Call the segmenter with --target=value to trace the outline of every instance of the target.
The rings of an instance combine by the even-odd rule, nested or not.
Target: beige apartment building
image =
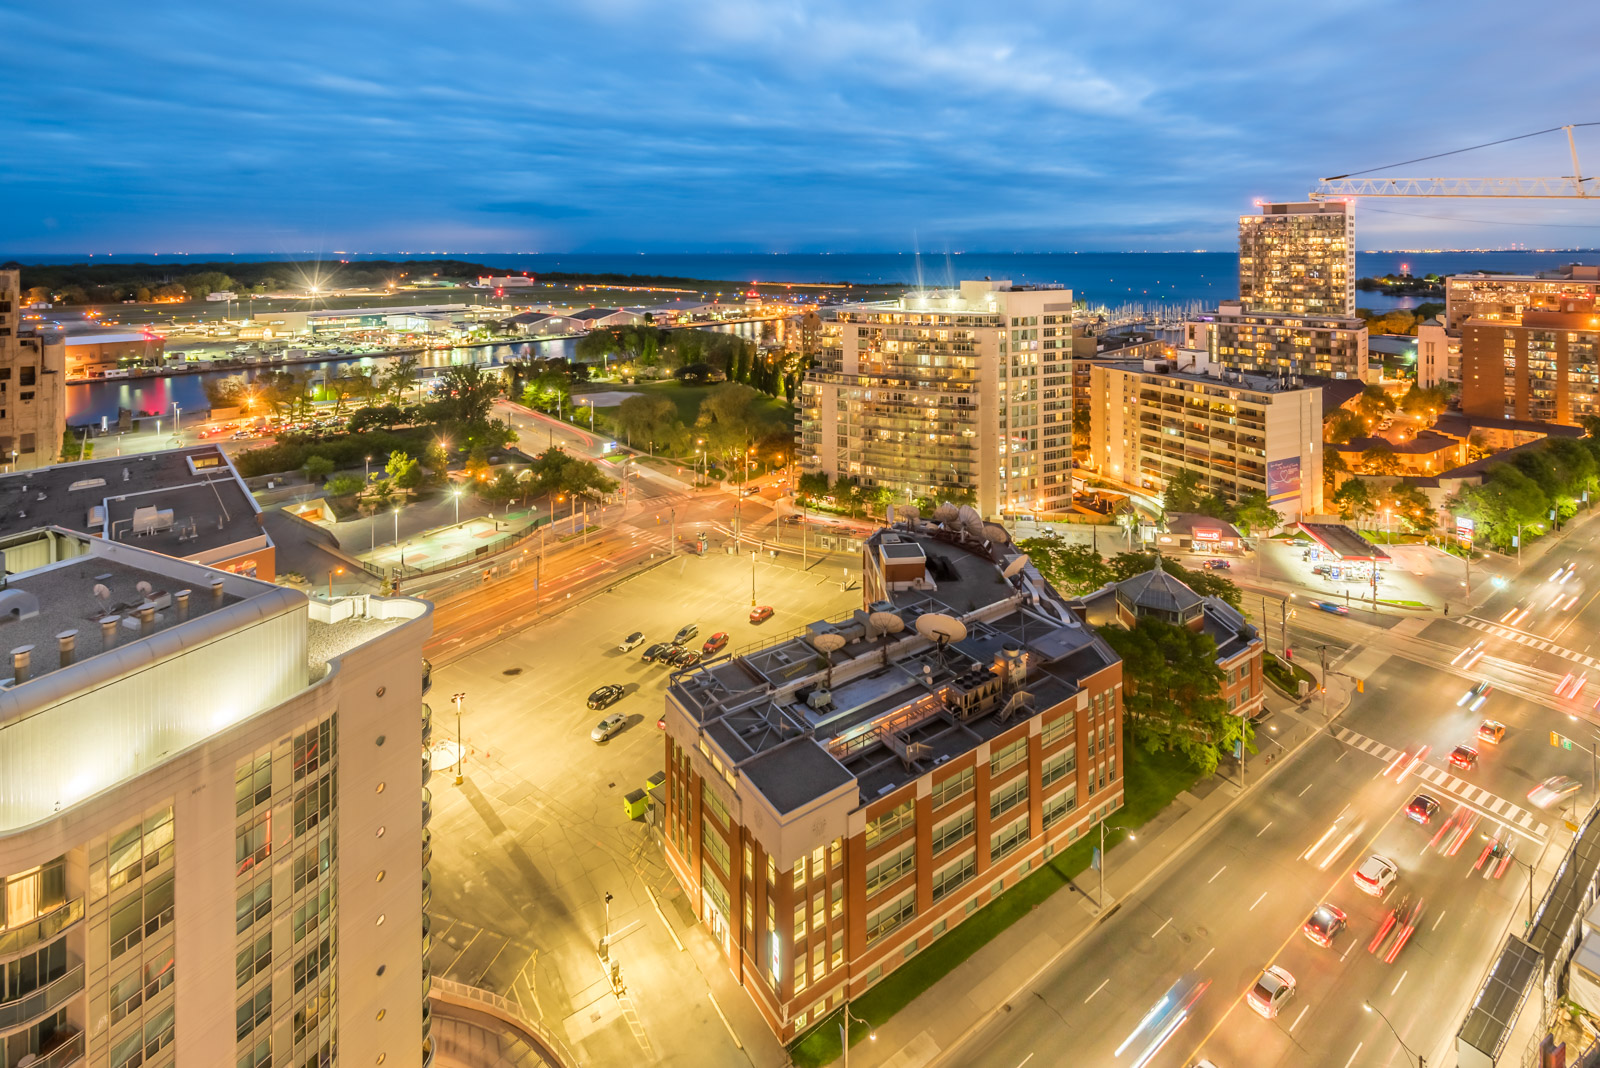
[[[1355,263],[1353,206],[1344,202],[1261,203],[1259,214],[1239,217],[1239,299],[1249,311],[1351,319],[1355,314],[1354,292]]]
[[[62,337],[57,331],[36,331],[23,319],[19,269],[0,269],[0,463],[14,469],[44,466],[59,460],[66,426],[66,355]]]
[[[43,527],[2,539],[7,580],[0,594],[0,639],[7,654],[0,700],[0,1013],[0,1063],[7,1068],[191,1068],[348,1065],[425,1066],[433,1059],[427,993],[427,771],[420,744],[429,730],[421,656],[432,609],[415,599],[355,598],[312,604],[298,592],[122,543]]]
[[[674,678],[666,699],[665,851],[671,869],[717,942],[730,969],[780,1038],[788,1040],[901,967],[1123,804],[1122,663],[1101,637],[1058,597],[1032,566],[969,509],[955,524],[902,523],[873,535],[863,550],[863,610],[741,654],[716,658]]]
[[[1462,380],[1462,339],[1461,330],[1447,327],[1442,319],[1435,318],[1417,325],[1417,384],[1424,389],[1449,384],[1459,385]]]
[[[1323,396],[1321,388],[1296,379],[1246,374],[1207,364],[1197,352],[1192,370],[1176,371],[1171,361],[1153,360],[1096,366],[1093,370],[1089,467],[1118,480],[1159,493],[1179,470],[1195,473],[1201,493],[1217,493],[1234,502],[1249,491],[1263,491],[1287,524],[1306,514],[1321,514],[1323,506],[1322,445]]]
[[[1071,498],[1072,371],[1072,293],[1063,288],[987,280],[962,282],[957,292],[910,294],[897,300],[844,306],[824,313],[818,355],[803,384],[797,414],[797,453],[804,471],[889,488],[899,500],[969,494],[982,515],[1065,511]]]

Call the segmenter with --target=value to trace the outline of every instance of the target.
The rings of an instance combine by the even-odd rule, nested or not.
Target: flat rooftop
[[[0,536],[43,526],[57,526],[135,545],[181,559],[267,536],[259,520],[259,507],[217,445],[203,445],[161,452],[72,463],[0,476]]]
[[[785,814],[853,783],[862,805],[1077,694],[1082,678],[1117,662],[1116,654],[1060,602],[1030,565],[1003,574],[1019,558],[1014,549],[970,533],[921,522],[881,531],[868,541],[869,555],[884,549],[895,563],[925,557],[925,577],[844,620],[814,622],[802,634],[781,638],[753,651],[713,661],[675,677],[670,689],[672,699],[776,810]],[[917,620],[930,614],[963,619],[965,634],[939,645],[917,632]]]

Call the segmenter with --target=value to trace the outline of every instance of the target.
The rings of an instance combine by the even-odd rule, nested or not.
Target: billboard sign
[[[1301,461],[1299,457],[1270,460],[1267,465],[1267,495],[1270,501],[1275,501],[1297,498],[1301,495]]]
[[[1459,515],[1456,519],[1456,536],[1460,539],[1471,542],[1475,537],[1475,522],[1472,518]]]

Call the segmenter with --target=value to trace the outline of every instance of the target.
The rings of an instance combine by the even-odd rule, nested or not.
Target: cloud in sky
[[[698,250],[757,251],[1162,249],[1231,246],[1235,217],[1257,197],[1299,199],[1316,179],[1599,116],[1581,110],[1595,95],[1591,44],[1600,34],[1600,4],[1567,8],[1560,33],[1542,19],[1506,19],[1504,6],[1472,1],[1449,8],[1352,0],[1316,5],[1158,0],[1141,3],[754,2],[523,4],[506,1],[131,5],[85,0],[68,19],[40,6],[0,9],[0,34],[13,43],[14,74],[0,85],[0,242],[8,252],[351,250],[562,251]],[[1600,245],[1600,214],[1588,205],[1406,199],[1362,207],[1361,246]],[[1555,135],[1411,168],[1411,174],[1567,174],[1565,140]],[[1583,145],[1600,171],[1600,128],[1584,132]]]

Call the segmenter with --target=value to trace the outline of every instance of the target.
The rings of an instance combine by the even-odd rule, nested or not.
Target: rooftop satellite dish
[[[1029,558],[1027,554],[1020,554],[1007,564],[1003,571],[1003,576],[1008,579],[1018,574],[1026,567],[1029,562]]]
[[[915,505],[905,505],[897,508],[897,517],[914,528],[920,520],[920,511]]]
[[[811,643],[815,649],[825,654],[829,654],[843,648],[846,644],[845,636],[835,633],[823,633],[812,638]]]
[[[110,596],[109,588],[103,584],[97,583],[92,587],[92,592],[95,597],[102,602],[109,602]]]
[[[951,616],[939,613],[929,613],[919,617],[916,622],[916,630],[923,637],[933,641],[940,646],[964,640],[968,633],[965,624]]]
[[[147,581],[141,580],[136,585],[137,591],[142,595],[148,598],[153,591],[153,586]]]
[[[1002,525],[993,523],[983,523],[983,536],[992,543],[999,545],[1009,544],[1011,539],[1008,531]]]
[[[871,625],[883,634],[892,635],[901,633],[905,627],[904,621],[897,613],[880,611],[871,613],[868,618]]]
[[[959,509],[954,505],[948,502],[944,502],[937,505],[932,513],[931,518],[936,522],[948,524],[956,520],[959,514]]]
[[[962,505],[958,510],[956,519],[962,526],[969,527],[975,524],[981,526],[983,521],[980,513],[970,505]]]

